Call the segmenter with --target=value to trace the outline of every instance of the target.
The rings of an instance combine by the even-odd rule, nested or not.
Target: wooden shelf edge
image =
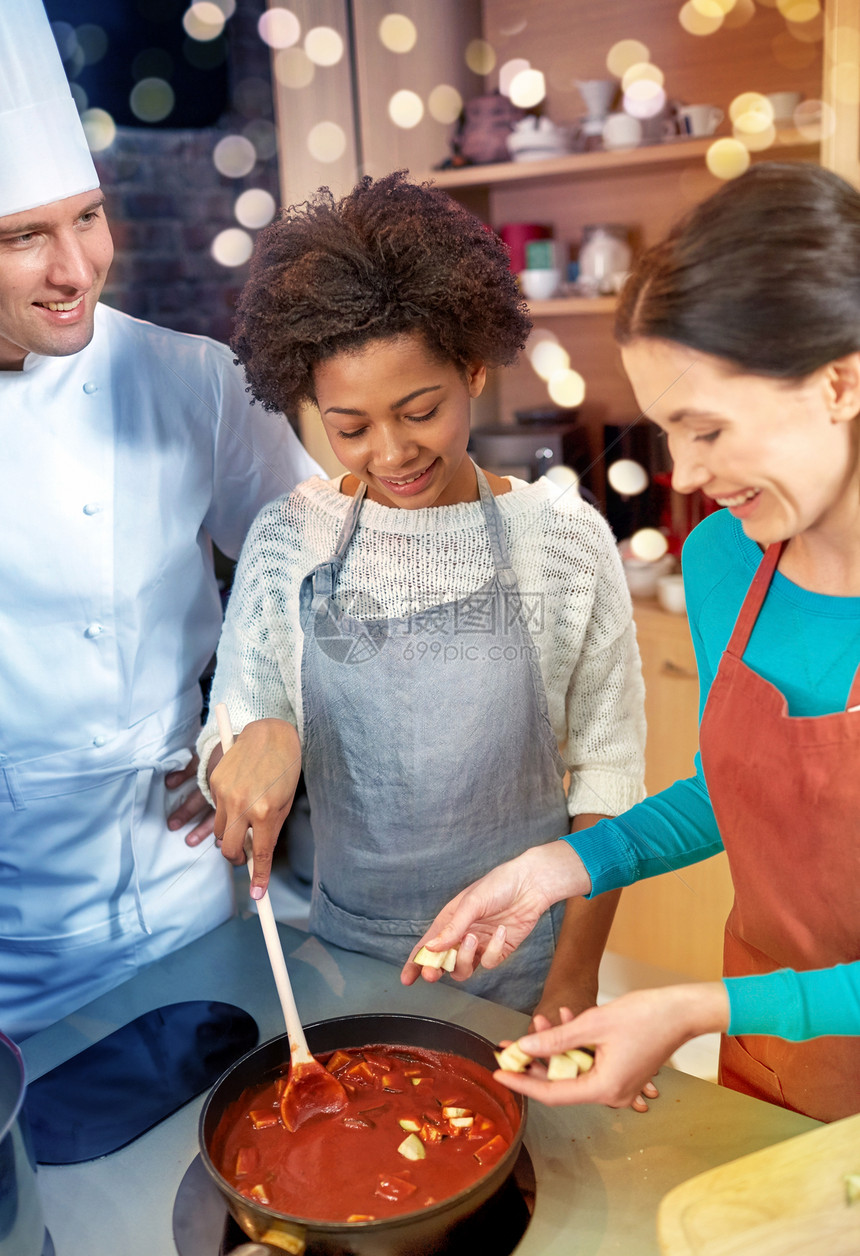
[[[689,163],[703,158],[716,136],[700,139],[680,140],[625,150],[603,151],[568,155],[541,161],[506,162],[453,169],[417,172],[412,176],[416,182],[431,181],[439,188],[452,190],[473,187],[512,185],[521,182],[606,173],[620,172],[643,166],[652,167]],[[817,141],[806,140],[794,130],[777,136],[777,142],[769,149],[753,155],[758,159],[777,158],[791,152],[817,154],[821,148]]]
[[[561,316],[602,315],[614,313],[617,305],[617,296],[602,296],[593,298],[578,296],[568,296],[528,302],[529,312],[535,318],[544,318]]]

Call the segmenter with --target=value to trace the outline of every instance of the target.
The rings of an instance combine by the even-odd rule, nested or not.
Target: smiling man
[[[233,909],[230,869],[216,851],[194,849],[212,830],[212,817],[195,784],[194,746],[202,708],[199,680],[214,650],[221,626],[221,604],[212,561],[212,542],[234,557],[260,507],[318,470],[282,417],[251,409],[243,375],[224,346],[129,318],[99,303],[113,251],[99,182],[40,0],[0,5],[0,477],[3,518],[0,581],[0,1030],[21,1038],[71,1011],[158,957],[220,923]]]

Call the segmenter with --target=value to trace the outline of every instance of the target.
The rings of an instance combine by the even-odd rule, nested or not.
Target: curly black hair
[[[268,409],[294,416],[301,402],[316,400],[312,373],[318,363],[340,352],[354,350],[371,341],[419,330],[431,352],[462,367],[477,361],[496,367],[514,362],[532,326],[511,270],[506,245],[477,218],[436,187],[410,183],[403,170],[376,180],[366,177],[339,202],[324,187],[306,202],[287,208],[258,237],[249,279],[240,296],[231,347],[245,370],[251,393]]]

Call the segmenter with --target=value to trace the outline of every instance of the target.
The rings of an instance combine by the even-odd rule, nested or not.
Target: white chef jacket
[[[0,372],[0,993],[0,1029],[19,1038],[67,1014],[146,964],[222,922],[233,911],[231,869],[211,843],[202,851],[184,846],[186,828],[172,833],[164,822],[182,796],[164,790],[165,773],[187,764],[199,727],[201,696],[198,681],[215,649],[221,626],[221,604],[212,563],[212,542],[235,558],[254,515],[264,504],[319,470],[284,419],[251,404],[243,376],[225,345],[163,329],[98,305],[93,340],[82,352],[66,357],[27,356],[23,372]]]

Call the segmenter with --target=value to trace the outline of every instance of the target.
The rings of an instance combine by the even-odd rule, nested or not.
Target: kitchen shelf
[[[534,317],[543,318],[559,316],[601,315],[614,312],[617,305],[617,296],[601,296],[592,298],[579,296],[568,296],[528,302],[530,314]]]
[[[687,164],[704,159],[709,147],[719,135],[700,139],[680,139],[631,149],[570,154],[540,161],[514,161],[425,172],[414,176],[416,182],[431,181],[439,188],[453,190],[470,188],[511,186],[526,181],[535,182],[584,176],[597,176],[646,167],[651,168],[676,164]],[[777,132],[776,143],[757,157],[773,159],[791,153],[800,156],[805,150],[811,157],[817,155],[820,147],[817,141],[807,140],[794,129]]]

